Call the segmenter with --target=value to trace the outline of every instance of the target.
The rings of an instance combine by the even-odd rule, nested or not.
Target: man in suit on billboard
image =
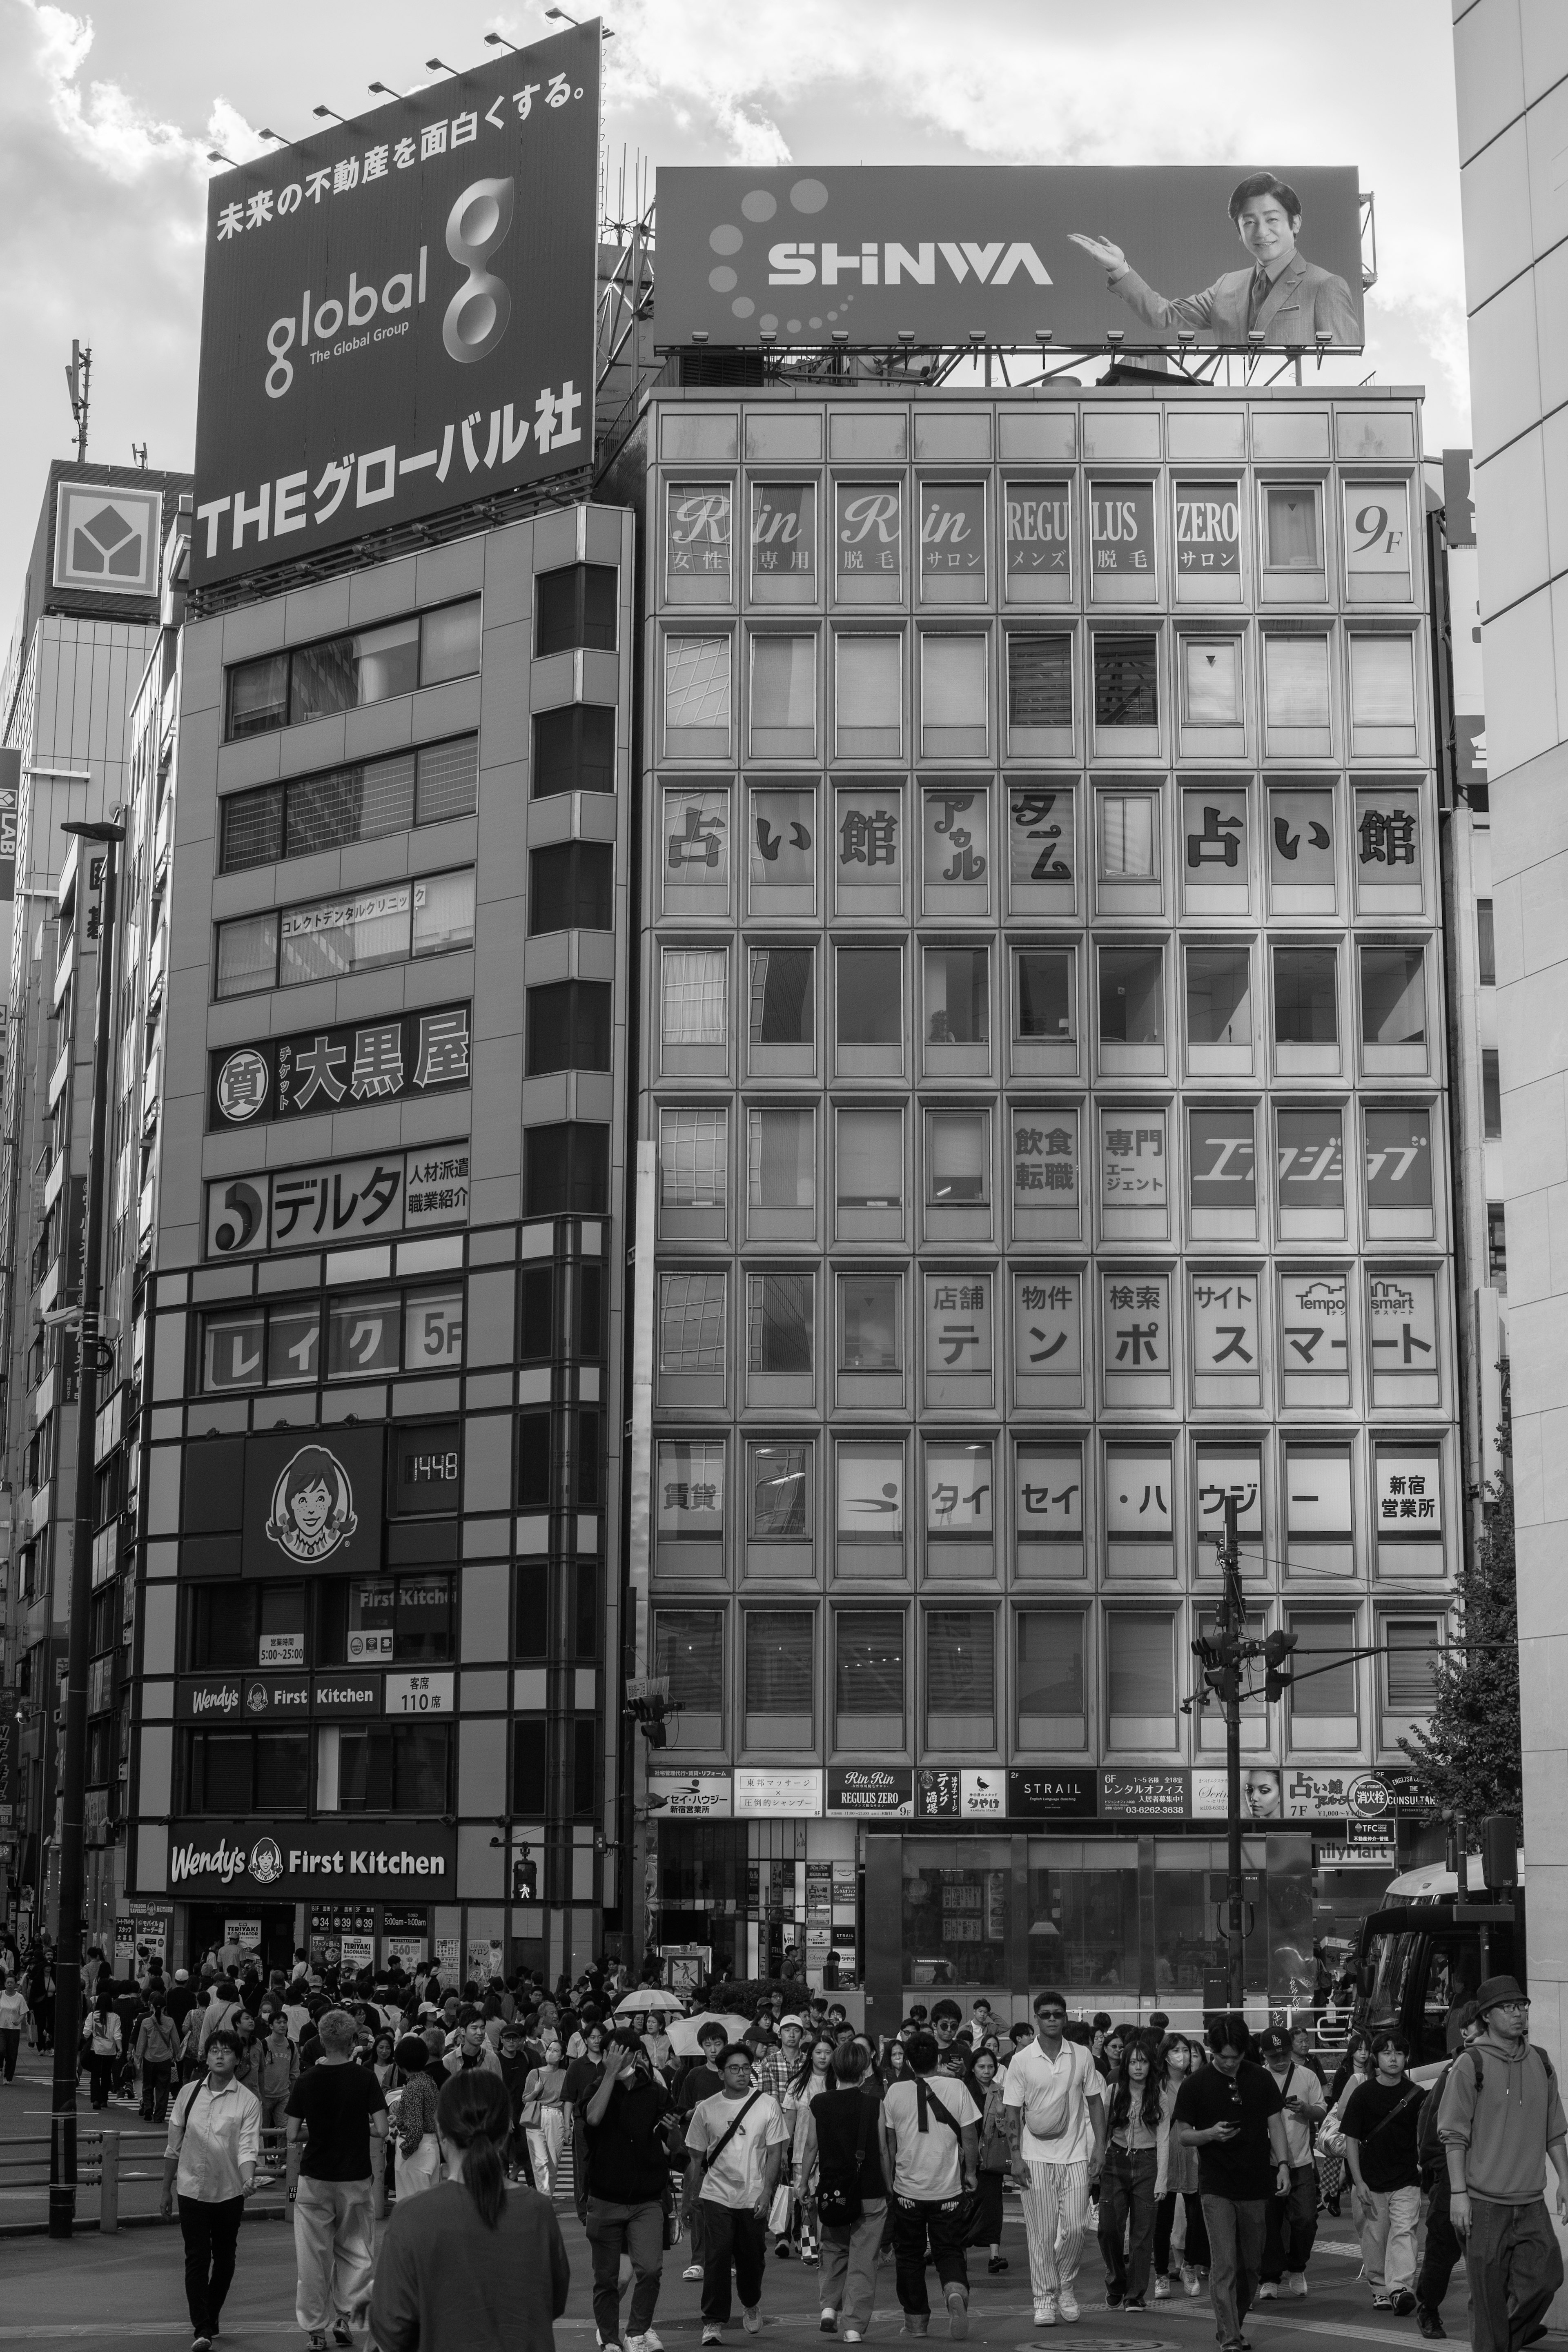
[[[1243,180],[1231,194],[1228,212],[1249,257],[1248,267],[1224,274],[1202,292],[1168,299],[1151,288],[1131,267],[1121,247],[1107,238],[1074,233],[1069,239],[1106,268],[1110,288],[1148,325],[1168,331],[1186,329],[1223,345],[1245,347],[1250,332],[1260,331],[1268,346],[1313,348],[1317,334],[1325,331],[1334,345],[1360,348],[1363,339],[1351,293],[1343,278],[1307,261],[1296,247],[1303,210],[1294,188],[1272,173],[1258,173]]]

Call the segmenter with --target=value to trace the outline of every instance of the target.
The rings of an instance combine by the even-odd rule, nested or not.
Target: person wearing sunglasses
[[[1530,1999],[1512,1976],[1495,1976],[1479,1984],[1475,1998],[1483,2030],[1453,2063],[1444,2085],[1437,2126],[1448,2169],[1450,2225],[1464,2248],[1470,2287],[1472,2352],[1506,2352],[1544,2333],[1545,2315],[1563,2280],[1563,2264],[1544,2201],[1544,2174],[1549,2162],[1557,2178],[1557,2217],[1568,2223],[1568,2126],[1552,2063],[1545,2051],[1529,2041]]]

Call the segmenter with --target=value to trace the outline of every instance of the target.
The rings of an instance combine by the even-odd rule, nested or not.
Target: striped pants
[[[1028,2163],[1029,2187],[1022,2193],[1034,2299],[1037,2302],[1073,2285],[1078,2272],[1088,2218],[1089,2165],[1083,2161],[1067,2164]]]

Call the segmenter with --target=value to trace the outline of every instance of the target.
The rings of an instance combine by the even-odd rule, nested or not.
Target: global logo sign
[[[58,589],[95,591],[107,595],[149,597],[157,593],[163,499],[158,491],[109,489],[100,485],[61,482],[58,488],[53,585]]]
[[[352,1538],[360,1522],[354,1510],[352,1480],[338,1456],[323,1444],[310,1444],[300,1448],[285,1465],[273,1487],[265,1534],[290,1560],[302,1565],[319,1565]]]

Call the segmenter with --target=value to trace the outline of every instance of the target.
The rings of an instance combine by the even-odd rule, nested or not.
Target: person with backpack
[[[1390,2028],[1377,2032],[1373,2041],[1373,2076],[1352,2094],[1343,2115],[1345,2155],[1361,2203],[1360,2235],[1365,2277],[1372,2289],[1373,2307],[1405,2315],[1415,2309],[1415,2236],[1420,2212],[1420,2168],[1415,2137],[1423,2091],[1405,2079],[1409,2046],[1402,2032]]]
[[[896,2288],[907,2334],[923,2336],[929,2331],[930,2308],[924,2276],[928,2245],[946,2302],[952,2337],[961,2340],[967,2336],[969,2288],[964,2246],[967,2219],[963,2202],[977,2184],[979,2110],[961,2079],[942,2076],[940,2094],[930,2082],[940,2062],[935,2037],[922,2032],[907,2045],[908,2074],[888,2086],[880,2108],[883,2172],[892,2192]]]
[[[704,2276],[701,2302],[703,2346],[719,2344],[731,2317],[731,2271],[742,2305],[742,2324],[749,2334],[761,2332],[761,2299],[765,2268],[767,2216],[789,2141],[788,2128],[775,2099],[752,2084],[752,2053],[742,2044],[729,2044],[721,2054],[721,2092],[695,2104],[685,2125],[688,2167],[683,2196],[683,2218],[701,2204]]]
[[[142,2089],[140,2111],[142,2119],[162,2126],[166,2119],[171,2084],[181,2045],[180,2031],[169,2017],[161,1990],[150,1993],[148,2007],[136,2030],[132,2055],[141,2073]]]
[[[1506,2352],[1534,2341],[1564,2274],[1562,2257],[1544,2203],[1544,2168],[1549,2160],[1557,2177],[1557,2217],[1568,2223],[1568,2127],[1552,2063],[1544,2050],[1528,2042],[1530,2000],[1511,1976],[1484,1979],[1475,1996],[1482,2031],[1449,2068],[1436,2125],[1447,2164],[1451,2228],[1464,2245],[1470,2289],[1472,2352]]]
[[[1417,2326],[1422,2336],[1434,2341],[1447,2336],[1438,2313],[1454,2269],[1463,2258],[1463,2249],[1451,2226],[1447,2167],[1437,2127],[1443,2092],[1454,2062],[1450,2060],[1426,2093],[1417,2120],[1417,2151],[1427,2204],[1425,2248],[1415,2291]],[[1480,2021],[1474,2000],[1460,2002],[1449,2018],[1448,2028],[1462,2051],[1480,2032]]]
[[[183,2088],[171,2106],[160,2212],[165,2221],[174,2215],[176,2197],[185,2254],[185,2285],[195,2352],[209,2352],[235,2269],[237,2238],[246,2200],[254,2190],[260,2152],[260,2105],[255,2095],[235,2078],[238,2037],[221,2028],[208,2039],[203,2077]]]
[[[1306,2269],[1316,2238],[1318,2180],[1313,2157],[1313,2131],[1327,2111],[1321,2074],[1296,2053],[1297,2034],[1274,2026],[1259,2036],[1258,2052],[1279,2091],[1292,2185],[1288,2199],[1271,2198],[1267,2203],[1265,2244],[1258,2301],[1307,2295]]]
[[[830,2066],[832,2087],[813,2096],[803,2111],[796,2139],[797,2171],[803,2197],[814,2200],[821,2231],[820,2327],[823,2334],[837,2329],[846,2343],[862,2342],[871,2318],[881,2238],[887,2211],[887,2193],[880,2163],[878,2106],[873,2086],[862,2086],[868,2065],[867,2050],[852,2041],[835,2049]]]

